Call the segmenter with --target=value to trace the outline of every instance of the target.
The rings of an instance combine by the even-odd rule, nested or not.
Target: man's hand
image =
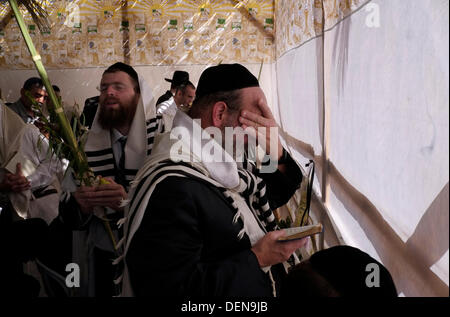
[[[1,187],[6,191],[12,191],[17,193],[20,192],[30,189],[30,183],[26,177],[23,174],[21,170],[21,164],[17,162],[16,169],[16,173],[14,174],[10,173],[6,173]]]
[[[127,198],[127,194],[123,186],[114,182],[111,178],[103,178],[109,182],[109,184],[103,184],[96,186],[82,186],[78,188],[74,194],[76,200],[80,206],[83,213],[91,213],[94,207],[99,206],[104,207],[108,207],[114,210],[118,211],[123,209],[123,207],[120,207],[122,200]]]
[[[243,129],[250,127],[255,129],[253,132],[258,144],[262,146],[266,153],[266,154],[270,155],[272,160],[278,160],[282,155],[283,149],[278,134],[278,126],[272,114],[270,109],[265,100],[260,98],[257,105],[261,114],[247,110],[243,110],[239,119]],[[272,129],[276,129],[275,139],[272,140],[270,130]],[[277,147],[274,149],[270,148],[272,147]]]
[[[264,267],[277,264],[286,261],[292,255],[294,251],[306,245],[308,241],[309,237],[304,238],[299,240],[285,241],[281,242],[277,239],[285,235],[284,230],[276,230],[268,233],[255,244],[251,249],[255,254],[261,267]]]

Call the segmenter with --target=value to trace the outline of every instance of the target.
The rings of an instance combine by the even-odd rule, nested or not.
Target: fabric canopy
[[[283,8],[279,2],[275,10],[277,30],[284,29],[291,32],[276,33],[276,43],[284,46],[285,52],[277,46],[278,57],[275,65],[277,78],[277,103],[276,112],[290,150],[301,163],[312,157],[318,167],[315,194],[326,209],[342,242],[362,249],[383,263],[391,272],[402,296],[448,296],[449,244],[449,58],[449,1],[423,0],[403,1],[380,0],[375,1],[323,1],[323,15],[318,13],[322,8],[314,1],[301,1],[301,6],[292,2],[293,9],[303,6],[302,11]],[[294,31],[284,24],[293,25],[308,7],[314,13],[315,25],[314,34],[304,26]],[[297,46],[285,42],[288,34],[297,34]],[[292,12],[284,19],[280,17],[286,10]],[[322,32],[316,26],[322,20]]]

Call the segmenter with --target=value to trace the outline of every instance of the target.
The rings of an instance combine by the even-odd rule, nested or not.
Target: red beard
[[[98,121],[102,128],[108,130],[114,128],[120,127],[124,125],[129,122],[131,122],[134,116],[135,111],[136,107],[125,107],[119,103],[119,108],[105,108],[100,105],[99,116]],[[105,104],[108,100],[105,100]]]

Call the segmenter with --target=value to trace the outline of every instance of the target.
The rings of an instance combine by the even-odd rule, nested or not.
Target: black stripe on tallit
[[[96,161],[88,161],[89,166],[92,167],[96,167],[105,166],[110,164],[115,165],[115,162],[113,158],[108,158],[108,159]]]
[[[95,151],[87,151],[85,152],[87,156],[87,157],[91,157],[102,156],[109,154],[113,154],[112,148],[108,148],[106,149]]]

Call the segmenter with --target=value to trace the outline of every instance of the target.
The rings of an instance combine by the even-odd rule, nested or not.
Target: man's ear
[[[227,107],[226,103],[222,101],[217,101],[213,106],[211,116],[213,117],[211,118],[213,126],[221,128],[222,126],[225,121]]]

